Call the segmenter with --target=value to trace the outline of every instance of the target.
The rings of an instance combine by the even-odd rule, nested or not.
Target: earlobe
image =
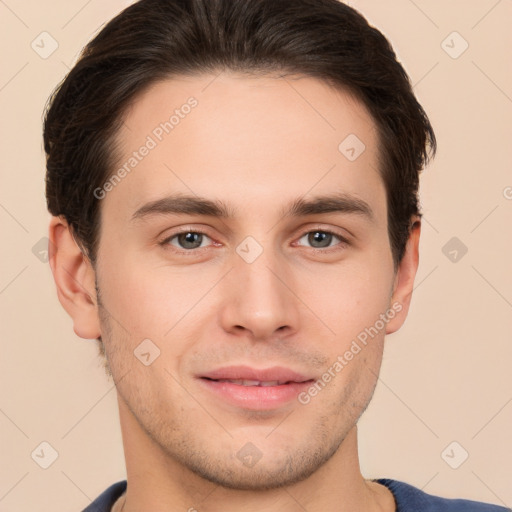
[[[415,216],[412,220],[412,224],[404,255],[397,270],[394,285],[393,293],[391,299],[391,305],[393,310],[397,311],[396,315],[388,321],[386,328],[386,334],[390,334],[398,330],[404,323],[408,313],[412,296],[415,278],[419,263],[419,243],[421,228],[421,222],[420,217]]]
[[[96,339],[101,335],[97,308],[97,301],[95,287],[95,272],[89,260],[82,252],[72,235],[72,229],[64,218],[52,216],[49,227],[49,261],[57,289],[58,298],[61,304],[73,320],[74,332],[80,337],[86,339]]]

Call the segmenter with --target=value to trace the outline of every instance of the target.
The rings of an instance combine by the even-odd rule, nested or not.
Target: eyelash
[[[174,246],[171,246],[169,242],[181,234],[191,233],[204,235],[213,241],[213,239],[205,232],[189,228],[185,228],[177,232],[176,232],[162,240],[159,245],[165,248],[172,247],[172,251],[178,254],[182,254],[192,256],[196,255],[203,250],[209,247],[201,247],[193,249],[180,249]],[[310,247],[311,250],[316,253],[329,253],[346,248],[349,244],[347,239],[333,230],[321,228],[314,228],[304,232],[299,236],[298,240],[311,233],[317,233],[317,232],[329,234],[339,239],[339,243],[332,247],[320,248]]]

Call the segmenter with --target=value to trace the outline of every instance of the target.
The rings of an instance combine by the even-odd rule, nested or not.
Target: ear
[[[397,304],[393,308],[397,313],[393,318],[388,321],[386,329],[386,334],[390,334],[398,330],[404,323],[408,313],[412,296],[414,281],[419,263],[419,243],[421,227],[421,220],[419,216],[414,216],[411,223],[412,225],[403,258],[399,264],[396,274],[393,287],[393,292],[391,300],[391,304]]]
[[[95,286],[95,272],[89,260],[82,252],[72,235],[72,229],[64,218],[52,216],[49,227],[49,261],[57,289],[58,298],[61,304],[73,320],[74,332],[80,337],[86,339],[97,339],[101,334],[97,306],[97,302]]]

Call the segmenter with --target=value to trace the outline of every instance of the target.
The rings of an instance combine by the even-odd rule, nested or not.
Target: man
[[[84,510],[122,512],[175,510],[228,511],[499,511],[505,508],[470,501],[436,498],[406,483],[386,478],[367,480],[360,473],[357,449],[357,422],[372,398],[381,364],[385,335],[398,331],[407,316],[417,267],[421,218],[417,196],[420,171],[435,152],[436,136],[387,40],[351,8],[334,0],[142,0],[115,17],[91,42],[51,100],[45,121],[48,207],[53,216],[50,225],[50,259],[60,301],[73,320],[76,335],[98,340],[106,370],[116,384],[128,479],[113,485]]]

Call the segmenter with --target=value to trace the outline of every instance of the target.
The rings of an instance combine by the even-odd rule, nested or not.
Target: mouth
[[[282,367],[276,367],[265,369],[257,369],[246,366],[220,368],[200,376],[199,380],[204,389],[208,391],[215,399],[239,408],[254,410],[270,410],[282,407],[294,400],[298,394],[313,383],[315,379]]]

